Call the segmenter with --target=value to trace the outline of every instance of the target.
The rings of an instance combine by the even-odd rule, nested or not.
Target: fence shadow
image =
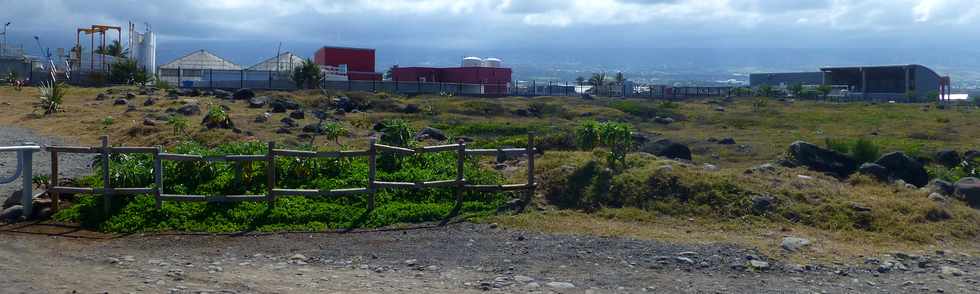
[[[94,231],[85,228],[79,225],[75,225],[59,223],[54,223],[43,220],[30,221],[14,223],[8,223],[0,225],[0,234],[17,234],[67,238],[97,240],[110,240],[125,237],[132,234],[107,234]]]

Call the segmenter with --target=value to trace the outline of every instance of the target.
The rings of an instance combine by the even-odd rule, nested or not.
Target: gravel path
[[[73,142],[56,138],[38,135],[28,129],[5,126],[0,126],[0,146],[12,146],[21,145],[25,142],[31,142],[45,146],[68,144]],[[85,175],[91,171],[90,164],[95,155],[81,154],[66,154],[59,156],[59,174],[63,177],[72,178]],[[50,173],[50,154],[45,152],[36,152],[33,158],[33,175],[46,175]],[[0,177],[6,177],[15,171],[17,163],[16,153],[6,152],[0,152]],[[0,195],[4,199],[12,193],[21,189],[21,184],[19,180],[12,183],[0,185]]]
[[[498,293],[925,293],[977,293],[980,289],[976,280],[980,262],[977,258],[953,253],[884,257],[856,266],[795,266],[769,260],[766,268],[748,268],[748,257],[767,260],[750,250],[722,244],[684,245],[630,239],[541,234],[498,228],[488,225],[465,223],[433,228],[346,233],[302,233],[226,235],[136,235],[107,239],[95,234],[52,225],[0,225],[0,284],[6,293],[168,293],[476,293],[488,291]]]

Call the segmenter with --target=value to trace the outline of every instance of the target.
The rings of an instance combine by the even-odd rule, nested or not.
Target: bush
[[[35,105],[35,110],[42,112],[44,116],[61,111],[61,107],[63,102],[63,98],[66,93],[66,86],[60,82],[46,82],[38,87],[40,94],[39,101]]]
[[[274,209],[268,211],[265,203],[212,204],[202,203],[164,202],[162,209],[155,209],[153,196],[115,196],[109,214],[105,214],[102,197],[81,195],[76,204],[59,212],[54,218],[64,221],[80,222],[83,227],[112,232],[132,232],[168,230],[222,232],[253,230],[267,231],[286,230],[322,230],[330,228],[376,227],[402,223],[442,220],[452,209],[455,197],[451,189],[429,189],[425,190],[382,190],[377,193],[378,209],[366,216],[367,195],[307,198],[303,197],[280,197]],[[164,161],[164,194],[214,195],[265,194],[265,162],[244,163],[242,178],[236,179],[233,164],[222,162],[184,162]],[[366,158],[346,159],[317,159],[301,160],[280,156],[276,162],[278,175],[277,187],[300,189],[333,189],[363,187],[367,185],[368,164]],[[456,155],[452,153],[433,153],[405,157],[399,170],[388,171],[379,169],[377,175],[379,181],[415,182],[454,179],[456,171]],[[153,187],[152,155],[126,154],[111,157],[111,180],[114,187]],[[238,142],[209,148],[196,143],[181,143],[167,151],[174,153],[208,156],[226,154],[265,154],[265,144],[258,142]],[[490,214],[507,199],[505,193],[467,193],[461,212],[469,214]],[[501,184],[502,178],[473,159],[465,161],[465,178],[471,184]],[[101,176],[93,175],[80,180],[80,185],[101,187]]]
[[[470,100],[462,103],[461,104],[458,111],[463,114],[470,115],[493,116],[502,116],[508,114],[507,108],[498,103],[482,100]]]
[[[303,61],[302,65],[294,69],[291,78],[298,89],[313,89],[318,87],[319,83],[323,78],[323,75],[318,65],[309,59]]]
[[[109,75],[109,81],[113,83],[124,84],[129,84],[144,85],[149,81],[149,77],[144,70],[140,69],[134,59],[123,58],[111,65]]]
[[[851,154],[853,158],[863,163],[868,162],[874,162],[880,158],[880,147],[874,142],[870,140],[864,138],[860,138],[853,143],[852,150]]]
[[[850,143],[845,140],[829,138],[825,138],[825,144],[828,149],[835,151],[842,154],[850,154]]]
[[[632,149],[632,126],[626,123],[610,122],[598,122],[590,120],[582,123],[575,131],[579,147],[587,150],[591,150],[597,147],[604,147],[608,148],[607,163],[610,167],[617,168],[621,168],[625,166],[626,162],[626,154]]]

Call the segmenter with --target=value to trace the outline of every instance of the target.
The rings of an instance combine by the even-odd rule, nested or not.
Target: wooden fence
[[[163,201],[207,202],[228,203],[250,201],[256,202],[267,201],[270,208],[274,206],[277,197],[284,196],[326,197],[339,195],[368,194],[368,212],[375,208],[375,194],[380,189],[417,189],[439,187],[454,187],[456,206],[454,213],[462,206],[464,189],[489,192],[525,190],[525,200],[530,200],[536,186],[534,179],[534,134],[529,134],[527,148],[491,149],[466,149],[466,144],[461,140],[456,144],[422,147],[413,149],[377,144],[375,138],[371,138],[368,150],[338,151],[308,151],[276,149],[275,142],[268,142],[268,152],[264,155],[237,155],[207,156],[165,153],[161,147],[111,147],[108,136],[101,136],[101,147],[52,146],[45,148],[51,154],[51,171],[48,191],[51,195],[53,208],[58,210],[60,199],[59,195],[63,193],[78,194],[99,194],[104,196],[105,208],[108,213],[114,195],[126,195],[153,194],[156,200],[156,207],[160,208]],[[241,163],[266,161],[267,171],[267,192],[263,195],[226,195],[216,196],[163,194],[163,161],[236,162],[236,177],[241,179]],[[344,158],[367,157],[369,162],[368,187],[324,190],[300,189],[276,189],[276,157],[291,157],[311,159],[320,158]],[[457,153],[456,174],[455,179],[420,182],[385,182],[376,180],[377,155],[382,152],[404,155],[439,152],[453,152]],[[464,162],[466,156],[498,156],[527,155],[527,182],[522,184],[484,185],[468,184],[464,176]],[[110,176],[110,156],[116,154],[153,154],[155,188],[112,188]],[[58,155],[63,153],[101,154],[101,174],[103,182],[102,188],[67,187],[58,186]]]

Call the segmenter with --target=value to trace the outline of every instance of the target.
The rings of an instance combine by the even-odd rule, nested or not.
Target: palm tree
[[[586,79],[584,77],[580,76],[576,78],[577,86],[578,84],[580,86],[584,84]]]
[[[603,86],[605,83],[606,78],[606,74],[603,72],[601,73],[594,73],[590,79],[588,81],[589,84],[593,86],[593,89],[592,89],[594,93],[598,94],[599,88]]]
[[[125,57],[126,55],[121,45],[120,41],[117,40],[112,42],[112,43],[105,47],[99,46],[96,51],[97,54],[99,54],[117,57]]]

